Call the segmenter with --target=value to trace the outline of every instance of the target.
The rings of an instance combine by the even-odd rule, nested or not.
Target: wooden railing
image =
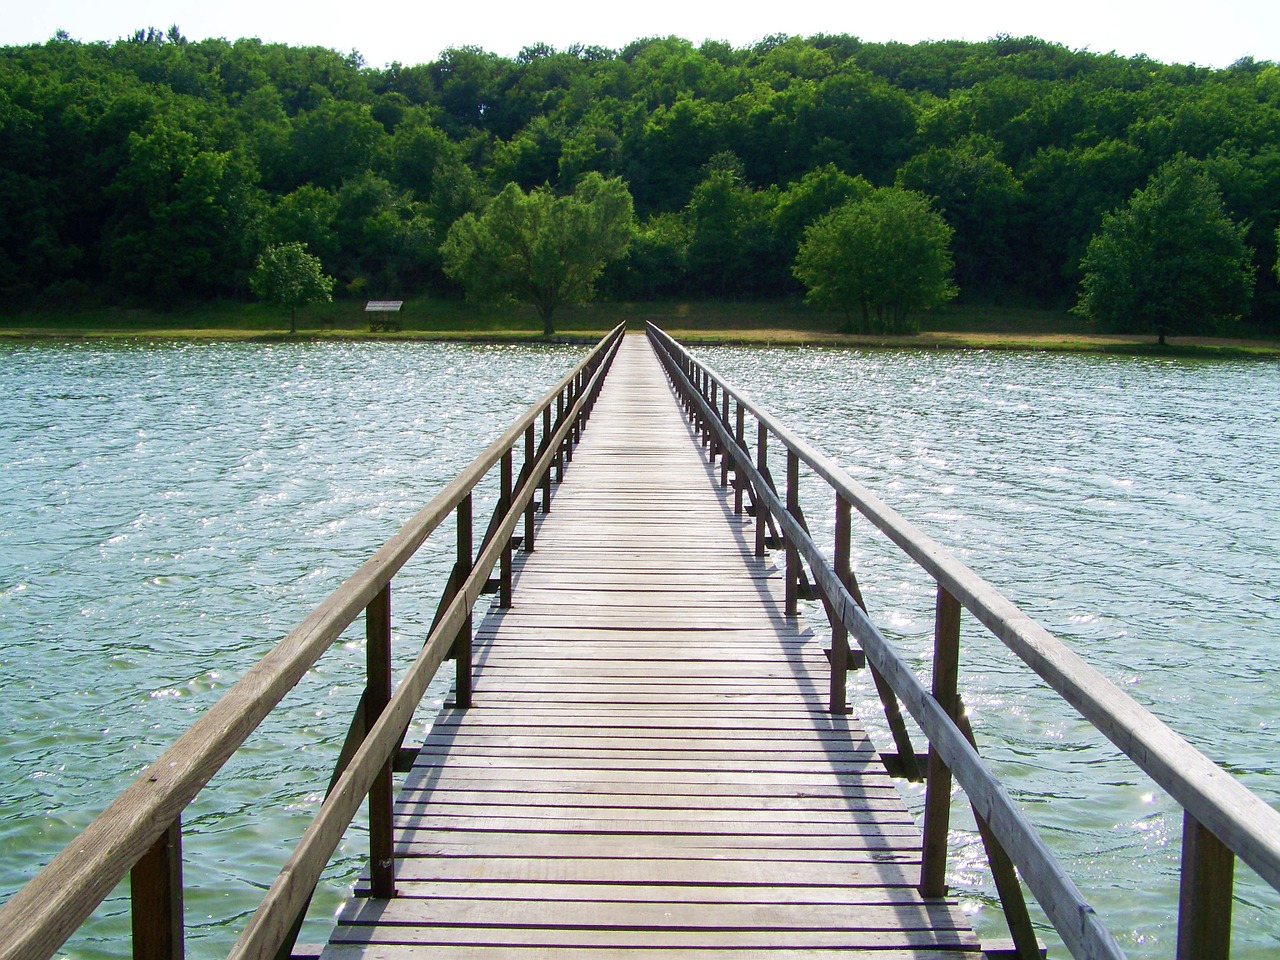
[[[733,476],[736,510],[755,512],[757,554],[771,544],[785,546],[787,613],[798,615],[798,600],[811,583],[832,624],[830,708],[843,713],[847,670],[854,654],[863,654],[883,703],[898,752],[886,758],[892,770],[914,777],[918,765],[897,705],[902,702],[929,740],[921,892],[930,897],[943,895],[952,776],[960,784],[973,808],[1019,958],[1040,956],[1018,878],[1019,873],[1074,957],[1123,957],[1123,952],[1037,832],[979,756],[958,689],[960,611],[966,609],[1174,799],[1184,810],[1177,960],[1218,960],[1229,957],[1234,863],[1237,857],[1280,891],[1280,814],[1143,708],[943,548],[701,362],[652,324],[648,335],[713,458],[720,457],[722,486]],[[850,520],[854,508],[937,582],[932,688],[927,688],[870,619],[850,563]],[[829,560],[811,538],[800,501],[801,464],[830,487],[835,499],[835,540]],[[786,456],[785,491],[780,495],[769,470],[770,444],[779,444]],[[861,651],[847,649],[847,635],[857,638]]]
[[[53,955],[126,875],[130,875],[134,958],[177,960],[184,952],[181,817],[204,786],[348,626],[364,612],[368,653],[366,686],[335,768],[324,803],[230,953],[235,958],[288,957],[320,875],[366,797],[369,803],[371,885],[374,897],[394,893],[391,777],[405,732],[430,681],[446,657],[456,659],[455,697],[459,706],[469,706],[471,685],[471,611],[497,566],[500,605],[510,606],[512,553],[516,529],[523,523],[522,549],[533,549],[537,491],[543,512],[549,509],[553,473],[560,477],[624,332],[619,326],[237,682],[49,864],[0,909],[0,959],[42,960]],[[423,648],[392,694],[391,667],[391,583],[398,572],[450,515],[457,519],[457,560]],[[499,501],[477,551],[473,551],[472,494],[496,466],[499,472]],[[513,476],[516,447],[522,447],[522,469]]]

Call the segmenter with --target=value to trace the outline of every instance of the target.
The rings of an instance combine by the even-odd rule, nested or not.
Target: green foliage
[[[895,185],[926,195],[955,232],[956,282],[968,292],[989,295],[1010,284],[1017,272],[1016,251],[1021,241],[1019,215],[1024,199],[1022,185],[1008,166],[996,157],[998,144],[983,137],[969,137],[950,147],[928,149],[909,160],[898,171]]]
[[[1106,212],[1122,204],[1167,161],[1186,153],[1212,178],[1255,254],[1254,318],[1280,325],[1280,281],[1272,276],[1280,214],[1280,67],[1248,60],[1221,71],[1075,50],[1032,37],[997,37],[985,42],[868,43],[851,36],[770,37],[742,49],[663,36],[640,39],[619,50],[534,44],[512,59],[471,47],[446,50],[435,62],[370,69],[349,53],[244,40],[189,40],[176,31],[145,30],[114,44],[80,43],[63,34],[44,44],[0,48],[0,296],[30,298],[75,289],[100,298],[159,304],[194,297],[244,297],[255,254],[266,244],[304,242],[346,289],[405,295],[447,285],[438,246],[458,220],[481,209],[511,181],[528,192],[568,193],[587,174],[625,181],[642,224],[629,260],[613,260],[601,288],[612,296],[792,297],[800,291],[790,267],[806,227],[839,205],[889,183],[925,193],[952,227],[956,278],[967,294],[992,301],[1063,305],[1077,299],[1081,261]]]
[[[516,184],[508,184],[479,215],[466,214],[453,225],[442,248],[444,272],[464,286],[469,297],[481,300],[515,299],[533,304],[542,320],[546,336],[554,333],[553,313],[560,304],[586,302],[593,294],[594,284],[606,264],[626,254],[635,226],[632,198],[622,181],[588,173],[570,195],[561,197],[543,186],[526,193]]]
[[[313,303],[329,302],[332,298],[333,279],[323,273],[320,261],[308,253],[303,244],[295,242],[268,246],[261,254],[249,278],[250,287],[258,298],[290,308],[290,333],[296,333],[296,312],[298,307]]]
[[[1195,161],[1183,156],[1163,165],[1144,188],[1134,194],[1127,206],[1105,216],[1080,265],[1085,277],[1076,311],[1109,331],[1130,333],[1157,332],[1161,343],[1170,335],[1219,333],[1225,324],[1239,318],[1248,306],[1255,273],[1241,227],[1233,223],[1224,210],[1220,193]]]
[[[845,312],[849,333],[909,333],[918,330],[915,314],[946,302],[957,294],[949,276],[953,265],[949,247],[952,230],[920,194],[897,188],[880,188],[866,198],[846,203],[807,229],[793,271],[808,289],[807,303]]]

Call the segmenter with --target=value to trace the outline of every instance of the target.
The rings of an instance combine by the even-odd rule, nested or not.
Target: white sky
[[[310,0],[306,4],[256,0],[10,0],[0,23],[0,46],[44,42],[61,28],[80,41],[115,40],[147,25],[165,29],[176,23],[188,39],[257,37],[265,41],[359,51],[370,66],[381,67],[395,59],[407,65],[428,62],[449,46],[474,45],[511,57],[523,47],[541,41],[561,49],[575,42],[617,48],[639,37],[674,34],[698,42],[709,37],[742,47],[770,34],[848,33],[869,41],[944,39],[983,40],[997,34],[1034,35],[1072,48],[1129,55],[1144,53],[1156,60],[1223,67],[1248,54],[1259,60],[1280,61],[1280,3],[1275,0],[1219,0],[1213,5],[1182,0],[969,0],[921,0],[915,3],[861,0],[597,0],[489,0]]]

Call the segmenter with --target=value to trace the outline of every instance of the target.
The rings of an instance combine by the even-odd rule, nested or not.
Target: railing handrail
[[[39,960],[53,954],[175,822],[200,791],[335,640],[360,615],[437,528],[583,372],[599,362],[622,336],[625,327],[620,324],[407,522],[244,675],[126,788],[54,859],[0,907],[0,957]],[[560,433],[571,425],[567,416]],[[532,483],[525,492],[532,497]]]
[[[673,358],[700,370],[815,472],[934,579],[1177,802],[1270,885],[1280,891],[1280,814],[1091,666],[937,542],[897,513],[830,459],[795,434],[659,328],[649,324],[649,335]],[[765,483],[759,493],[776,519],[796,541],[829,596],[839,596],[835,612],[866,646],[869,659],[879,644],[892,651],[852,597],[830,570],[826,559]],[[741,456],[718,412],[689,385],[732,456]],[[898,673],[898,666],[886,659],[884,672]],[[746,473],[756,473],[749,461],[743,458]],[[928,704],[916,704],[917,709],[933,710]]]

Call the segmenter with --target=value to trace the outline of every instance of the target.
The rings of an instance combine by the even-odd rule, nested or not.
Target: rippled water
[[[943,544],[1133,696],[1274,806],[1280,806],[1280,680],[1273,665],[1280,626],[1280,365],[1047,355],[716,348],[699,355]],[[962,690],[984,752],[1123,945],[1135,957],[1171,957],[1174,949],[1181,814],[1174,804],[967,616],[962,635]],[[933,584],[864,523],[855,527],[857,572],[873,618],[926,672],[931,656]],[[1280,896],[1243,866],[1237,872],[1234,958],[1275,957],[1280,949]],[[971,819],[954,821],[951,882],[966,898],[981,932],[1002,934]],[[833,509],[825,486],[804,485],[806,511],[830,543]],[[874,690],[859,676],[855,703],[864,717],[880,714]]]
[[[582,353],[578,349],[418,344],[0,346],[0,868],[3,899],[55,853],[187,725]],[[1280,617],[1280,374],[1277,364],[1180,362],[1035,355],[720,349],[703,351],[710,361],[956,554],[1272,804],[1280,800],[1280,684],[1270,666]],[[983,749],[1133,957],[1172,956],[1180,816],[1171,803],[968,619],[962,680]],[[205,790],[185,819],[191,957],[224,955],[319,802],[365,659],[358,624],[284,703],[297,709],[271,721]],[[933,586],[864,527],[854,555],[873,617],[919,664],[928,663]],[[445,541],[398,577],[394,605],[397,659],[405,666],[423,637],[448,561]],[[1280,945],[1280,896],[1239,870],[1235,958],[1273,957]],[[985,935],[1001,934],[976,836],[957,815],[950,878]],[[357,826],[328,872],[304,940],[320,940],[365,851]],[[68,947],[76,958],[119,955],[129,918],[117,898]],[[832,511],[820,486],[809,485],[805,501],[812,523],[829,531]],[[854,701],[868,718],[879,712],[873,692],[856,676]]]
[[[0,346],[0,873],[3,900],[58,851],[200,713],[575,361],[581,349],[447,345],[198,345],[151,346],[55,345]],[[186,897],[193,958],[224,954],[317,805],[354,704],[365,659],[360,622],[284,702],[297,708],[267,722],[197,800],[185,818]],[[405,667],[422,641],[449,560],[451,529],[397,580],[393,598],[396,656]],[[68,946],[74,957],[120,956],[128,928],[127,906],[116,897]],[[342,847],[312,912],[331,916],[368,847],[357,835]],[[316,923],[302,938],[325,939],[328,926]]]

